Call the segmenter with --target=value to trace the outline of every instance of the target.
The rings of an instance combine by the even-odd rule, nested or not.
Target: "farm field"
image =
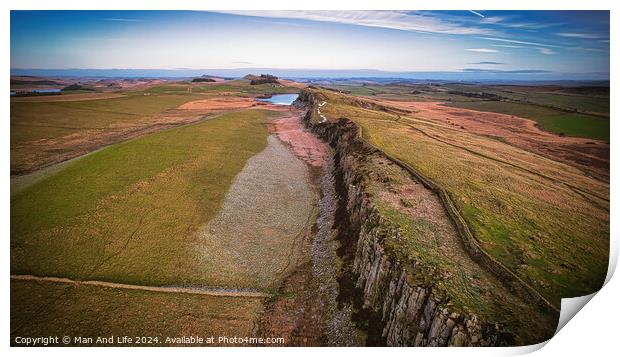
[[[91,279],[96,278],[121,282],[162,285],[184,283],[205,284],[204,275],[185,257],[193,252],[197,237],[193,235],[200,226],[215,216],[231,183],[250,157],[263,150],[267,143],[266,121],[278,113],[254,110],[229,114],[186,127],[172,129],[116,145],[83,158],[12,196],[11,204],[12,236],[12,273],[61,276],[79,279]],[[171,236],[177,237],[182,241],[170,241]],[[142,238],[133,241],[134,234]],[[156,150],[157,155],[148,155]]]
[[[255,101],[259,95],[298,92],[298,84],[250,86],[246,79],[201,84],[175,81],[111,92],[12,98],[12,171],[33,173],[11,177],[11,273],[21,278],[12,280],[11,335],[42,332],[90,336],[145,331],[158,336],[175,336],[200,331],[211,334],[256,335],[279,331],[296,344],[321,344],[321,328],[312,326],[339,315],[309,291],[325,284],[312,273],[316,253],[313,247],[320,197],[315,181],[330,155],[300,123],[301,110]],[[585,136],[583,127],[599,130],[582,120],[608,124],[608,119],[531,104],[482,100],[455,86],[387,84],[308,89],[322,102],[321,113],[331,121],[346,117],[361,126],[363,138],[390,156],[399,159],[447,190],[481,247],[556,306],[561,297],[584,295],[599,288],[606,270],[609,223],[609,143]],[[507,325],[517,344],[535,343],[551,335],[556,323],[555,316],[522,300],[486,268],[472,260],[437,196],[395,165],[370,154],[364,162],[367,189],[381,215],[398,227],[404,239],[383,241],[387,253],[399,262],[415,262],[406,269],[418,279],[432,281],[436,294],[448,296],[451,310]],[[576,120],[579,137],[560,136],[543,127],[539,119],[546,115],[559,121]],[[348,332],[337,340],[342,344],[364,344],[366,334],[348,326]],[[122,303],[124,320],[112,319],[110,311]],[[182,289],[214,291],[225,296],[188,293]],[[49,306],[45,315],[28,306]],[[309,331],[305,338],[296,334],[298,328]],[[311,112],[314,122],[320,121],[315,107]],[[73,284],[58,282],[55,278],[72,279]],[[342,265],[340,256],[328,264]],[[85,303],[96,308],[85,312]],[[166,323],[164,330],[154,323]]]
[[[576,299],[601,290],[610,270],[611,199],[611,67],[610,10],[380,10],[347,11],[148,9],[123,10],[10,10],[10,72],[8,236],[10,267],[10,347],[170,347],[539,347],[574,316]],[[601,338],[595,331],[614,329],[612,318],[571,342],[583,344]]]
[[[551,301],[558,303],[561,297],[578,296],[590,293],[601,287],[607,268],[609,221],[609,187],[607,183],[589,177],[575,167],[539,156],[492,138],[471,133],[467,130],[410,113],[390,109],[389,103],[381,107],[381,100],[375,100],[375,104],[353,97],[323,90],[315,90],[318,100],[327,102],[320,110],[331,121],[345,116],[360,125],[365,139],[388,154],[403,161],[447,190],[483,248]]]
[[[487,112],[492,112],[506,114],[535,120],[542,129],[560,135],[579,137],[601,140],[609,142],[610,128],[609,119],[591,116],[586,114],[572,113],[568,113],[553,109],[538,106],[530,104],[524,104],[507,102],[487,101],[470,101],[468,102],[451,102],[446,105],[455,107]]]
[[[221,297],[201,295],[149,292],[86,286],[67,286],[62,284],[20,281],[11,281],[11,336],[67,336],[89,338],[130,336],[133,340],[137,337],[146,337],[157,338],[157,342],[151,339],[126,345],[158,346],[167,345],[183,346],[183,343],[166,343],[166,337],[189,336],[209,337],[214,336],[250,336],[254,327],[254,321],[262,311],[262,298]],[[70,343],[69,345],[120,346],[116,340],[110,343]],[[213,345],[225,345],[216,341]]]
[[[251,86],[244,79],[203,84],[172,82],[114,92],[22,97],[12,99],[12,166],[44,168],[11,179],[11,273],[20,277],[49,277],[53,280],[12,280],[13,309],[11,334],[53,333],[83,336],[146,331],[161,337],[203,331],[207,333],[253,335],[280,331],[296,344],[320,344],[320,327],[309,328],[335,313],[311,295],[310,287],[325,285],[311,273],[316,252],[312,248],[320,196],[315,183],[329,154],[299,123],[300,110],[255,101],[263,93],[293,93],[300,89],[292,84],[283,87]],[[605,131],[584,121],[608,124],[608,119],[526,103],[492,101],[458,94],[454,87],[394,85],[339,86],[330,90],[310,87],[328,121],[349,118],[361,127],[364,139],[387,154],[402,161],[446,190],[482,248],[557,307],[560,298],[586,294],[599,288],[607,268],[609,224],[609,143],[585,136],[584,130]],[[556,317],[521,299],[483,266],[472,260],[437,196],[395,165],[371,155],[364,162],[367,189],[381,215],[398,227],[404,239],[383,241],[387,253],[399,262],[415,262],[406,269],[418,279],[432,281],[436,294],[448,296],[451,310],[507,325],[517,344],[535,343],[552,335]],[[555,134],[540,123],[544,115],[559,121],[577,120],[576,137]],[[352,328],[338,343],[365,344],[365,334]],[[124,319],[114,321],[109,311],[122,302]],[[180,292],[173,289],[217,291],[220,296]],[[306,338],[295,334],[296,329],[310,329]],[[48,306],[46,315],[29,305]],[[55,278],[72,279],[76,284],[59,283]],[[315,107],[311,112],[314,122],[320,121]],[[165,330],[154,325],[154,321],[167,324]],[[84,303],[96,308],[84,312]],[[118,288],[107,283],[137,287]],[[91,280],[101,285],[79,284]],[[74,324],[77,314],[84,317]]]
[[[537,86],[501,85],[450,85],[453,93],[460,93],[467,95],[484,93],[494,95],[500,98],[522,103],[527,103],[539,106],[600,116],[609,118],[610,104],[610,92],[609,87],[590,86],[580,87],[569,87],[545,85]]]
[[[459,130],[487,137],[488,139],[511,145],[538,155],[576,167],[588,175],[603,181],[609,181],[609,144],[601,141],[583,138],[560,136],[540,129],[535,121],[511,115],[446,106],[446,102],[411,102],[382,100],[381,103],[403,110],[410,115],[432,121],[440,125],[449,127],[454,130]]]
[[[176,81],[131,87],[127,90],[18,97],[12,98],[11,258],[12,336],[32,336],[39,333],[90,337],[104,334],[166,336],[255,336],[266,303],[278,301],[281,282],[309,261],[310,231],[316,218],[317,191],[312,180],[319,172],[328,150],[299,125],[300,112],[291,107],[256,101],[257,96],[299,92],[298,83],[283,81],[286,85],[250,85],[247,79],[204,84]],[[285,311],[283,317],[288,320],[293,312]],[[180,344],[160,341],[161,346]]]
[[[609,141],[609,89],[600,87],[579,87],[569,88],[550,86],[512,86],[468,85],[448,83],[444,84],[407,84],[389,83],[384,85],[374,84],[352,85],[330,85],[329,88],[353,95],[363,96],[377,100],[385,100],[411,102],[423,101],[442,102],[451,107],[506,114],[536,121],[541,129],[560,135]]]
[[[99,148],[113,143],[160,130],[197,121],[205,116],[230,110],[247,108],[260,105],[252,99],[265,93],[279,92],[294,93],[299,89],[284,86],[273,88],[266,85],[251,86],[244,80],[232,84],[222,85],[218,84],[201,86],[174,83],[158,85],[140,89],[132,89],[115,92],[53,95],[11,98],[11,173],[20,175],[85,154]],[[212,107],[182,107],[183,104],[214,98],[224,98],[223,105]]]
[[[369,192],[380,213],[384,217],[399,228],[400,236],[389,236],[383,241],[387,251],[406,266],[408,271],[420,282],[433,281],[435,293],[448,295],[453,310],[466,314],[474,312],[483,319],[504,324],[516,337],[515,343],[519,345],[536,343],[551,336],[557,322],[553,315],[542,311],[538,307],[525,302],[508,289],[498,278],[474,261],[462,245],[461,239],[436,195],[400,167],[377,155],[367,155],[363,168],[369,172],[369,177],[361,184],[368,187]]]
[[[219,107],[220,113],[194,123],[145,135],[109,146],[55,167],[38,171],[35,178],[17,183],[11,197],[11,241],[12,305],[11,336],[29,336],[41,332],[85,337],[106,334],[165,336],[254,336],[268,296],[274,295],[285,278],[308,260],[307,253],[310,230],[315,218],[318,196],[311,181],[310,167],[324,152],[314,152],[308,137],[299,148],[295,138],[304,137],[300,127],[280,126],[298,118],[299,113],[279,106],[260,104],[255,108],[228,110],[227,105],[252,104],[252,100],[203,96],[182,110],[212,110]],[[184,292],[179,290],[212,291],[217,296]],[[177,342],[159,342],[163,345],[177,345]],[[74,284],[63,283],[68,277]],[[123,318],[114,317],[117,311]]]

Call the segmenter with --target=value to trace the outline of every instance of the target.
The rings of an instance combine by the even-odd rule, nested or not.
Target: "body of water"
[[[61,92],[61,89],[36,89],[31,91],[31,92],[36,93],[57,93]]]
[[[274,95],[269,98],[257,98],[257,101],[265,102],[269,102],[273,104],[282,105],[290,105],[298,98],[298,94],[276,94],[278,95]]]
[[[59,93],[63,90],[59,89],[35,89],[33,90],[21,92],[19,91],[11,91],[10,94],[12,96],[17,94],[28,93],[39,93],[43,94],[48,93]]]

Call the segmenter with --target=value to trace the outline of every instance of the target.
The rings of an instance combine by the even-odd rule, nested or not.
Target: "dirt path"
[[[49,282],[60,283],[71,285],[85,285],[112,288],[121,289],[137,290],[157,292],[190,294],[214,296],[234,297],[264,298],[270,296],[268,294],[252,290],[240,289],[219,288],[207,287],[193,287],[155,286],[135,285],[93,280],[83,281],[73,280],[65,278],[53,277],[41,277],[30,275],[11,275],[12,280]]]

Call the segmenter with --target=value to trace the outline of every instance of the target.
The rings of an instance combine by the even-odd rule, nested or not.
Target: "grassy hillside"
[[[119,98],[106,98],[98,100],[90,100],[34,102],[22,101],[11,103],[11,145],[18,145],[30,141],[45,139],[53,139],[88,129],[101,129],[110,128],[116,124],[134,123],[135,124],[144,119],[180,105],[186,102],[201,98],[197,96],[183,95],[147,96],[139,94],[126,96]]]
[[[494,101],[470,101],[468,102],[452,102],[445,104],[454,107],[512,115],[535,120],[542,129],[561,135],[590,138],[594,139],[603,140],[608,142],[610,137],[610,125],[609,120],[584,114],[570,113],[529,104]]]
[[[241,97],[252,98],[258,95],[277,93],[295,93],[299,89],[285,86],[273,86],[269,84],[252,86],[245,80],[200,85],[194,85],[190,83],[174,82],[145,88],[103,93],[75,94],[66,94],[44,97],[11,98],[11,174],[19,175],[90,152],[100,147],[158,130],[188,123],[219,110],[177,110],[178,107],[190,101],[207,100],[218,97]]]
[[[362,172],[369,173],[359,184],[369,192],[372,202],[382,216],[399,229],[399,234],[386,234],[383,241],[385,252],[395,258],[414,279],[417,284],[432,284],[435,296],[447,296],[452,310],[467,314],[472,312],[484,320],[502,323],[514,334],[517,344],[533,344],[551,337],[557,325],[557,319],[551,314],[546,313],[533,304],[529,304],[514,294],[495,276],[474,261],[464,248],[461,240],[440,201],[434,193],[413,179],[410,174],[399,166],[392,164],[386,159],[375,154],[365,156]]]
[[[607,269],[609,233],[609,185],[585,176],[579,170],[497,141],[416,117],[401,116],[360,104],[360,100],[328,91],[320,91],[318,95],[328,102],[320,110],[331,121],[345,116],[360,125],[367,140],[387,153],[405,162],[449,191],[458,208],[484,249],[548,298],[558,303],[561,297],[578,296],[590,293],[600,287]]]
[[[370,96],[375,99],[383,99],[413,101],[444,101],[447,106],[512,115],[535,120],[542,129],[556,134],[609,141],[610,132],[609,117],[610,100],[608,88],[596,87],[580,87],[572,88],[545,86],[502,86],[457,84],[449,83],[440,85],[420,84],[399,84],[331,85],[330,88],[352,95],[363,96]]]
[[[166,337],[197,336],[207,337],[224,335],[231,336],[250,336],[254,327],[254,321],[262,309],[262,300],[255,298],[225,297],[185,294],[152,292],[84,286],[77,287],[51,283],[11,281],[11,340],[18,336],[78,336],[95,338],[105,336],[144,336],[157,338],[157,343],[153,340],[146,340],[134,346],[164,346]],[[118,345],[116,340],[108,345]],[[41,313],[41,307],[45,307],[45,313]]]
[[[208,284],[209,276],[204,269],[213,269],[192,263],[196,240],[195,230],[215,215],[233,179],[242,168],[247,160],[265,147],[268,133],[265,124],[266,120],[279,113],[261,110],[249,110],[227,114],[195,124],[164,131],[112,146],[82,158],[11,196],[11,273],[58,276],[79,279],[96,279],[120,282],[153,285],[184,284]]]
[[[605,116],[609,117],[610,105],[609,88],[599,87],[570,87],[548,86],[509,86],[457,85],[452,84],[448,86],[455,90],[467,93],[489,93],[502,98],[523,103],[528,103],[540,106],[552,107],[558,109],[563,109],[569,111],[576,111],[587,114],[593,114]]]

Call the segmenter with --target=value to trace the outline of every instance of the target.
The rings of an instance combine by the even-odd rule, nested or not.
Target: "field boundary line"
[[[213,287],[185,287],[163,286],[156,286],[138,285],[92,280],[73,280],[68,278],[56,277],[42,277],[31,275],[12,275],[10,276],[11,280],[27,281],[50,282],[78,286],[82,285],[121,289],[146,291],[168,293],[176,293],[213,296],[232,297],[265,298],[270,296],[270,294],[258,291],[246,289],[237,289]]]
[[[532,300],[539,306],[559,314],[560,310],[555,305],[545,298],[535,289],[528,284],[516,274],[500,262],[491,256],[481,247],[476,238],[454,203],[450,193],[416,170],[406,163],[388,154],[371,143],[363,137],[362,131],[362,127],[353,122],[357,128],[358,132],[357,138],[365,144],[382,153],[385,157],[401,167],[438,196],[449,216],[456,227],[465,249],[469,254],[473,260],[478,262],[497,277],[502,282],[507,283],[509,290],[527,300]]]
[[[473,260],[497,277],[500,281],[506,285],[511,292],[525,300],[533,303],[543,309],[556,314],[560,314],[560,309],[515,273],[499,261],[494,258],[481,247],[479,242],[458,209],[449,192],[428,178],[406,163],[386,153],[363,137],[363,128],[352,120],[344,117],[339,120],[350,123],[354,129],[354,137],[363,145],[379,153],[402,168],[426,187],[437,195],[461,238],[461,242],[465,250]],[[310,101],[311,106],[308,112],[313,112],[316,98],[311,94]],[[323,125],[338,126],[338,123],[322,123]],[[318,125],[310,122],[312,127]]]

